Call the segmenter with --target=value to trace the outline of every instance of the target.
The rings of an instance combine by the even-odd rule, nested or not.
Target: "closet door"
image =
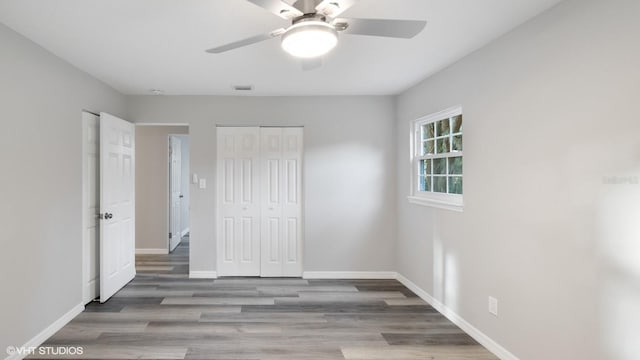
[[[261,248],[262,252],[261,271],[261,277],[296,277],[302,275],[302,238],[301,169],[303,142],[303,128],[260,128],[261,173]]]
[[[220,276],[260,276],[260,238],[259,165],[259,128],[244,127],[246,128],[217,128],[217,169],[218,209],[217,234],[218,238],[217,255],[217,269]]]

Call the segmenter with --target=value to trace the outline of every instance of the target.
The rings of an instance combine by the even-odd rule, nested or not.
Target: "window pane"
[[[431,173],[431,160],[429,159],[425,159],[427,160],[421,160],[420,163],[420,175],[430,175]]]
[[[431,177],[430,175],[426,175],[420,174],[419,177],[419,191],[424,192],[430,192],[431,190]]]
[[[452,139],[452,151],[461,151],[463,150],[462,139],[462,135],[457,135],[459,136],[454,136]]]
[[[423,151],[422,155],[434,154],[434,141],[432,140],[428,140],[430,141],[424,141],[423,144]]]
[[[435,137],[434,130],[434,123],[430,123],[430,124],[423,125],[422,128],[423,139],[432,139]]]
[[[437,177],[439,176],[434,176],[434,187],[433,192],[446,193],[447,191],[447,178],[443,176]]]
[[[460,175],[462,175],[463,159],[462,157],[453,157],[448,159],[449,163],[449,174]]]
[[[452,124],[453,128],[452,133],[461,133],[462,131],[462,115],[459,115],[452,118]]]
[[[449,193],[454,194],[462,194],[462,187],[463,179],[464,178],[460,177],[455,176],[457,177],[450,177],[449,180]]]
[[[437,124],[437,136],[442,136],[451,134],[450,133],[450,120],[448,119],[443,119],[445,120],[438,121]]]
[[[437,149],[437,153],[441,154],[442,153],[446,153],[450,152],[450,138],[448,137],[446,138],[438,139],[436,145]]]
[[[439,159],[433,159],[433,173],[436,174],[446,174],[446,163],[447,159],[446,158],[443,158]]]

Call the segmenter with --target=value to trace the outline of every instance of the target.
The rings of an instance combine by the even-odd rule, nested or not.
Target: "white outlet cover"
[[[206,189],[206,179],[199,179],[199,185],[200,189]]]
[[[494,316],[498,316],[498,300],[495,298],[490,296],[488,299],[489,311],[489,313],[493,314]]]

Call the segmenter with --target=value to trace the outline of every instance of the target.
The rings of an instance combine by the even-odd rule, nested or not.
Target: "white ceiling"
[[[323,67],[312,71],[303,71],[299,62],[281,50],[278,38],[220,55],[206,54],[205,49],[286,26],[288,23],[263,9],[243,0],[0,0],[0,21],[74,65],[126,94],[149,94],[149,89],[161,89],[168,95],[237,95],[231,85],[254,85],[253,95],[335,95],[396,94],[458,60],[555,4],[561,0],[362,0],[340,17],[408,19],[424,19],[428,21],[427,29],[411,40],[343,35],[336,49],[325,57]]]

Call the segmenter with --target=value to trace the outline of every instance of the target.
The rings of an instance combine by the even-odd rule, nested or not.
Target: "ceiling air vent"
[[[233,88],[236,91],[251,91],[253,90],[253,86],[251,85],[234,85]]]

